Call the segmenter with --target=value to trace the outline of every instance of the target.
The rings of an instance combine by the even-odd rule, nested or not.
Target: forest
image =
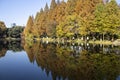
[[[66,2],[63,0],[62,1],[56,0],[58,1],[52,0],[51,3],[50,8],[46,2],[46,4],[44,10],[42,7],[40,11],[38,11],[35,17],[35,19],[33,16],[29,16],[29,18],[26,25],[26,28],[25,28],[23,33],[25,37],[30,38],[41,38],[45,37],[56,38],[61,38],[68,39],[79,38],[84,40],[88,39],[93,40],[111,40],[118,39],[120,35],[120,7],[117,3],[116,0],[76,0],[69,0]]]

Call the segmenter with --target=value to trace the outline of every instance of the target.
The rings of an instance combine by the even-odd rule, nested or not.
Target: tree
[[[67,17],[64,22],[62,22],[57,26],[56,31],[57,37],[63,37],[72,38],[74,35],[79,33],[78,27],[79,29],[80,25],[80,18],[76,15],[71,15],[67,16]]]
[[[66,10],[66,16],[69,15],[73,15],[71,14],[75,13],[75,7],[78,0],[74,1],[76,0],[69,0],[67,1]]]
[[[114,37],[114,35],[118,35],[119,34],[120,26],[120,10],[118,5],[117,4],[116,0],[112,0],[107,4],[106,5],[106,10],[107,18],[106,16],[105,20],[106,18],[105,23],[108,28],[108,32],[112,34],[113,36],[112,40]]]
[[[105,5],[100,3],[100,4],[97,5],[94,15],[95,15],[95,17],[93,21],[93,25],[90,26],[92,26],[91,29],[92,34],[93,33],[98,32],[99,34],[103,34],[103,39],[104,41],[104,36],[106,33],[107,27],[105,22],[106,14],[107,16],[106,12],[106,8]]]
[[[57,5],[55,1],[56,0],[52,0],[50,7],[50,10],[56,9],[55,8]]]
[[[53,15],[57,15],[55,17],[55,19],[58,25],[61,21],[62,23],[65,19],[65,17],[66,11],[65,13],[66,4],[63,0],[55,9],[53,13]]]
[[[25,29],[24,30],[24,34],[26,37],[30,36],[28,37],[32,37],[32,32],[34,28],[33,29],[34,21],[34,20],[32,16],[29,16],[29,18]]]
[[[4,22],[2,21],[0,21],[0,37],[3,37],[1,38],[5,37],[6,33],[6,26]]]
[[[101,0],[78,0],[77,3],[76,8],[75,6],[75,11],[77,14],[78,15],[81,17],[81,27],[79,28],[80,32],[81,35],[86,37],[86,36],[90,34],[91,30],[91,24],[94,19],[94,14],[93,13],[95,12],[95,8],[98,3],[101,3]]]
[[[44,9],[45,14],[46,13],[50,10],[49,9],[47,2],[46,5]]]

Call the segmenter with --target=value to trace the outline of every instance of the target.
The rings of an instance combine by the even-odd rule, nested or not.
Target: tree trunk
[[[103,34],[103,42],[104,40],[104,32]]]

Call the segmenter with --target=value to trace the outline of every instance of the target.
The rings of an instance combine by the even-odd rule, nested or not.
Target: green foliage
[[[119,33],[120,23],[120,10],[119,6],[118,6],[116,1],[115,0],[111,0],[111,2],[108,2],[110,3],[106,5],[106,15],[107,13],[106,21],[105,21],[107,26],[105,27],[108,27],[109,32],[114,35],[115,34],[119,34],[118,31]]]
[[[7,33],[8,37],[17,38],[21,38],[21,35],[24,29],[24,27],[20,26],[14,26],[16,27],[9,28],[7,31]]]
[[[59,37],[70,37],[75,36],[73,35],[79,33],[78,27],[79,29],[80,26],[80,18],[77,18],[80,16],[74,15],[70,15],[66,17],[65,21],[60,23],[57,27],[56,29],[57,33],[56,31],[57,37],[61,36]]]
[[[99,32],[101,34],[105,34],[110,33],[112,35],[116,35],[114,34],[118,35],[119,33],[119,31],[118,31],[120,27],[120,19],[119,21],[120,15],[120,10],[115,0],[110,0],[112,1],[106,4],[107,5],[99,4],[97,6],[95,12],[95,17],[93,22],[93,26],[91,27],[93,27],[91,31],[94,32]]]

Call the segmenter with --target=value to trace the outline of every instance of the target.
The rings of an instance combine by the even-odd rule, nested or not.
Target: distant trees
[[[12,25],[12,27],[10,28],[6,28],[6,26],[4,22],[0,21],[0,38],[2,38],[0,39],[9,37],[14,38],[21,38],[22,32],[23,34],[24,27],[22,26]],[[15,23],[14,22],[14,24],[15,24]],[[30,23],[30,25],[31,25],[31,24]]]
[[[5,32],[6,34],[6,26],[4,22],[0,21],[0,38],[2,38],[6,37]]]
[[[47,37],[45,36],[51,37],[70,38],[77,36],[77,38],[81,38],[82,36],[85,40],[88,37],[90,37],[90,39],[99,39],[103,40],[105,39],[109,40],[113,39],[112,40],[117,37],[119,37],[120,33],[118,30],[120,30],[120,9],[118,5],[115,0],[109,0],[111,1],[105,0],[69,0],[66,2],[64,2],[64,0],[61,1],[57,0],[57,2],[54,0],[52,0],[51,3],[50,7],[48,7],[48,4],[46,4],[44,10],[42,8],[41,11],[37,13],[35,19],[32,18],[34,17],[29,17],[28,22],[24,31],[25,36],[28,37]]]
[[[24,29],[24,27],[20,26],[15,26],[11,28],[7,28],[7,37],[16,38],[21,38],[21,35]]]

